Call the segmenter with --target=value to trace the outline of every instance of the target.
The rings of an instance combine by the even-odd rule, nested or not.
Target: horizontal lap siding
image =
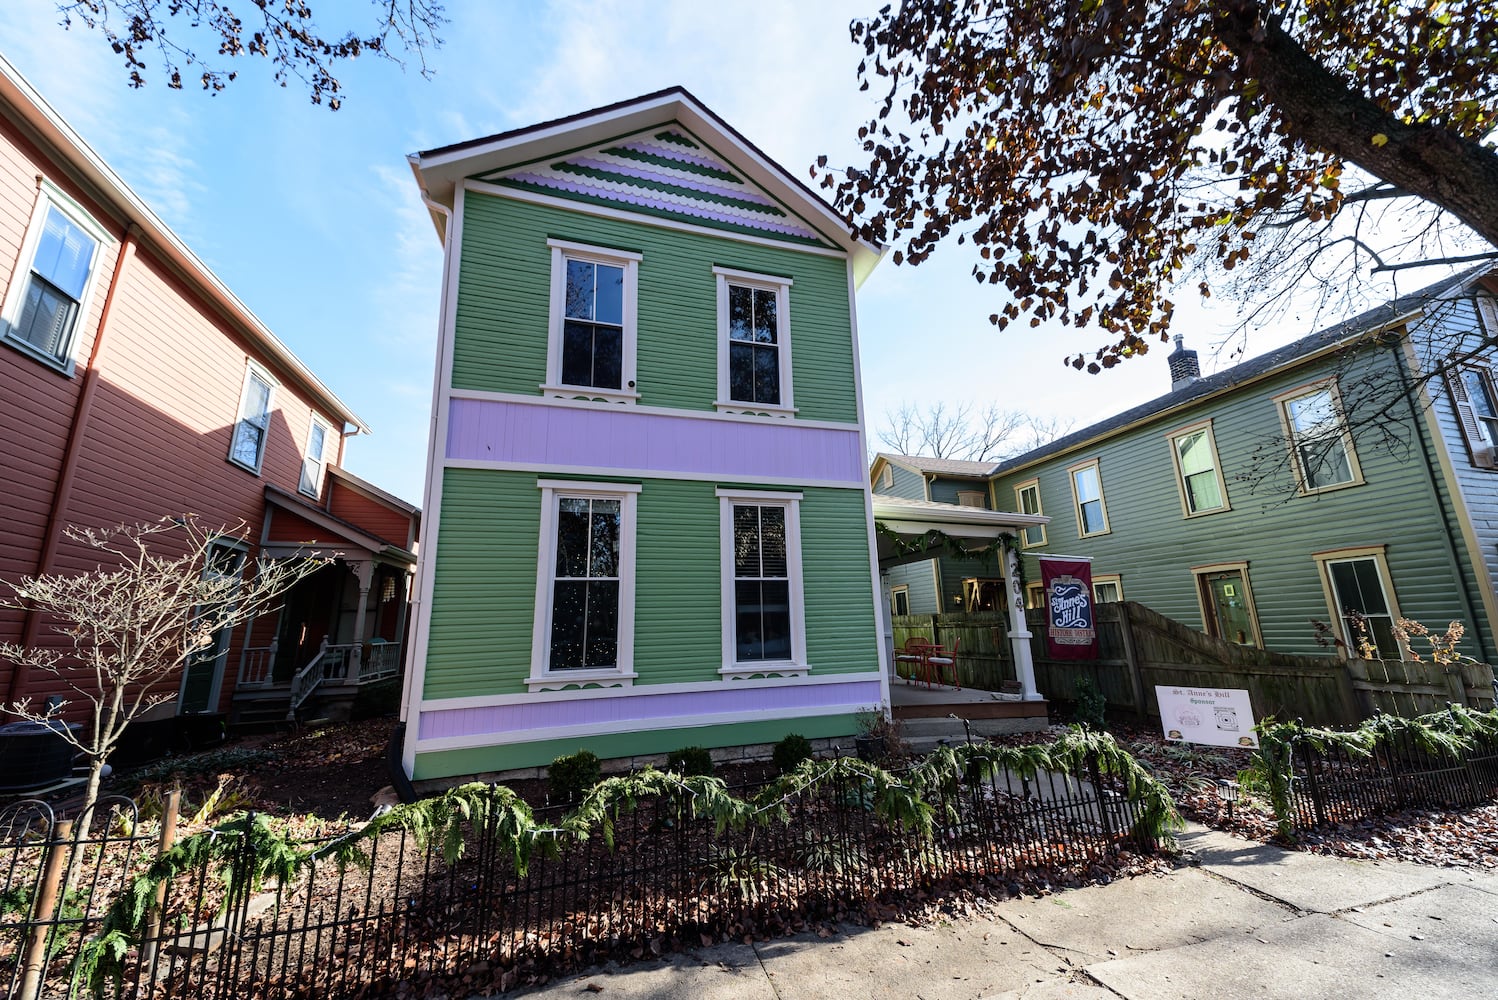
[[[411,548],[411,516],[383,504],[335,481],[325,482],[330,513],[359,527],[383,540],[407,549]]]
[[[1251,588],[1266,646],[1279,651],[1317,653],[1311,620],[1327,621],[1330,616],[1312,553],[1339,548],[1387,545],[1387,557],[1401,613],[1430,622],[1460,617],[1459,579],[1452,566],[1437,505],[1433,502],[1418,448],[1398,455],[1378,446],[1371,433],[1358,433],[1356,444],[1365,484],[1316,495],[1296,496],[1283,460],[1282,434],[1273,395],[1333,373],[1330,363],[1272,379],[1222,400],[1169,416],[1088,450],[1072,453],[1002,478],[997,485],[999,498],[1013,498],[1013,485],[1038,476],[1044,512],[1051,517],[1046,550],[1093,557],[1093,574],[1120,573],[1125,596],[1194,627],[1204,626],[1191,567],[1210,563],[1248,561]],[[1166,432],[1210,416],[1232,510],[1185,519]],[[1098,457],[1111,534],[1080,538],[1066,466]],[[1031,549],[1024,568],[1028,580],[1040,579]],[[1275,464],[1274,472],[1256,472],[1255,456]],[[1378,366],[1390,362],[1386,352],[1371,361]]]
[[[851,329],[846,264],[840,259],[595,216],[470,192],[465,198],[452,383],[455,388],[533,394],[545,379],[551,261],[548,237],[639,252],[637,384],[641,404],[711,410],[717,396],[717,293],[713,265],[791,277],[790,314],[794,402],[802,419],[856,420]]]
[[[938,599],[933,560],[928,560],[891,567],[885,575],[887,586],[891,588],[905,586],[909,588],[909,609],[911,614],[933,614],[942,610]]]
[[[445,473],[424,693],[426,699],[523,693],[530,669],[539,531],[540,494],[535,473],[450,469]],[[722,660],[719,503],[713,483],[646,479],[638,499],[635,636],[636,685],[718,681]],[[808,655],[815,674],[875,669],[877,665],[874,612],[862,492],[851,490],[805,489],[801,512]]]
[[[892,463],[886,465],[891,471],[891,484],[888,488],[882,487],[878,481],[874,482],[873,491],[877,494],[919,500],[927,500],[925,480],[921,474]]]

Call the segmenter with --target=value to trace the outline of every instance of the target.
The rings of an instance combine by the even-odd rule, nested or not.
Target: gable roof
[[[1459,292],[1493,270],[1487,264],[1454,275],[1412,293],[1391,300],[1252,359],[1180,387],[1154,399],[1003,462],[993,469],[994,476],[1006,474],[1112,435],[1145,420],[1232,389],[1276,371],[1289,368],[1372,333],[1416,318],[1438,301]]]
[[[953,477],[981,479],[991,475],[999,463],[991,460],[982,462],[941,458],[936,457],[903,455],[881,452],[876,455],[875,465],[881,460],[903,467],[913,472]]]
[[[688,219],[711,227],[758,231],[773,238],[815,242],[847,252],[852,260],[855,282],[862,282],[884,251],[852,236],[846,219],[683,88],[675,87],[559,119],[412,154],[408,160],[425,197],[451,209],[457,188],[469,178],[534,190],[571,200],[616,203],[628,210]],[[429,205],[440,236],[445,232],[439,210]]]

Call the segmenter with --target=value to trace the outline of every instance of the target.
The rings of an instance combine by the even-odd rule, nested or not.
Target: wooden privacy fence
[[[1381,712],[1411,718],[1439,710],[1451,703],[1484,710],[1495,706],[1493,668],[1486,664],[1358,660],[1280,653],[1219,640],[1131,601],[1096,605],[1098,656],[1091,660],[1064,661],[1045,659],[1043,611],[1027,611],[1034,653],[1037,689],[1050,700],[1073,700],[1079,679],[1090,678],[1112,708],[1158,718],[1155,685],[1247,689],[1257,717],[1300,718],[1315,726],[1352,726]],[[993,613],[904,616],[893,619],[896,646],[916,635],[947,645],[962,638],[959,672],[964,686],[992,690],[1016,676],[1008,649],[1005,616]]]

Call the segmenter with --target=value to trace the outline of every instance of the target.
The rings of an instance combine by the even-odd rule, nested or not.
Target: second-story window
[[[1446,371],[1446,382],[1460,428],[1474,466],[1491,469],[1498,466],[1498,394],[1494,390],[1491,372],[1484,366],[1471,365]]]
[[[1015,486],[1016,501],[1020,513],[1038,515],[1043,514],[1038,480],[1033,480]],[[1027,548],[1046,544],[1046,529],[1043,524],[1024,528],[1022,534],[1022,546]]]
[[[239,416],[234,430],[230,454],[231,460],[257,474],[261,470],[267,443],[274,392],[274,383],[267,374],[252,366],[247,373],[242,395]]]
[[[546,392],[562,396],[580,396],[630,403],[639,397],[636,391],[636,300],[638,253],[587,246],[551,239],[552,263],[551,313]]]
[[[1098,463],[1094,460],[1067,470],[1071,473],[1076,510],[1079,537],[1107,533],[1109,528]]]
[[[715,267],[718,285],[719,367],[718,408],[767,412],[785,416],[793,412],[791,376],[790,328],[788,318],[788,291],[792,280]]]
[[[7,304],[4,322],[0,324],[6,339],[55,366],[65,366],[69,363],[83,306],[96,262],[99,239],[53,201],[43,197],[23,251],[30,264]]]
[[[1285,426],[1298,488],[1302,492],[1313,492],[1362,482],[1351,440],[1334,383],[1329,381],[1289,392],[1276,398]]]
[[[1186,517],[1228,509],[1226,493],[1219,466],[1211,424],[1208,422],[1172,433],[1169,438]]]
[[[329,460],[328,454],[332,445],[332,429],[314,416],[309,429],[307,444],[299,486],[301,492],[314,498],[320,496],[325,470]]]

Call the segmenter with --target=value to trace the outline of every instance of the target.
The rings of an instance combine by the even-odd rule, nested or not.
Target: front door
[[[1243,572],[1236,569],[1200,575],[1200,583],[1208,633],[1218,638],[1244,645],[1256,645],[1247,585]]]
[[[232,631],[226,628],[218,631],[213,637],[212,645],[191,655],[184,666],[184,674],[179,696],[179,714],[210,712],[217,709]],[[235,544],[226,542],[213,542],[206,551],[203,577],[240,576],[244,569],[245,552]]]

